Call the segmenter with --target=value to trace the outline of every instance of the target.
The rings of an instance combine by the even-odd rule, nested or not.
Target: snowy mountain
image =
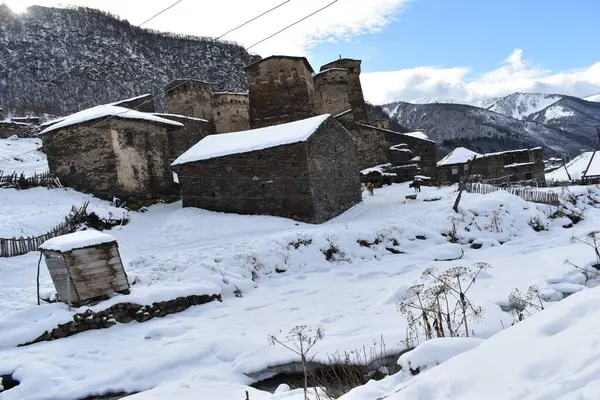
[[[536,93],[519,93],[517,92],[505,97],[486,100],[481,103],[481,107],[486,109],[518,119],[524,119],[532,114],[536,113],[555,103],[565,97],[560,95],[551,95]]]
[[[85,8],[49,8],[32,5],[25,14],[13,13],[7,6],[0,3],[0,103],[7,109],[7,104],[20,115],[28,111],[62,114],[144,93],[160,94],[164,85],[174,78],[189,77],[199,78],[213,84],[216,90],[231,91],[242,91],[246,89],[246,76],[241,68],[255,59],[244,48],[236,44],[212,39],[170,34],[141,29],[101,11]]]
[[[600,102],[600,93],[598,93],[598,94],[590,96],[584,98],[584,100],[592,102]]]
[[[409,129],[425,129],[428,136],[437,142],[442,151],[448,152],[457,147],[463,147],[482,153],[519,148],[541,146],[549,155],[554,154],[559,155],[563,153],[578,154],[582,148],[590,147],[591,141],[589,136],[582,133],[563,130],[560,126],[552,127],[533,121],[523,121],[485,109],[466,105],[454,104],[423,104],[419,105],[401,102],[387,104],[382,108],[394,122]]]

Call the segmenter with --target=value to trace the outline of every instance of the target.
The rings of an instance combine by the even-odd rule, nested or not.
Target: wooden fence
[[[74,232],[78,224],[87,214],[87,207],[90,202],[86,202],[81,208],[72,207],[71,211],[64,221],[56,226],[51,230],[43,235],[37,236],[5,238],[0,238],[0,257],[13,257],[25,254],[32,251],[37,251],[40,245],[44,243],[45,241],[54,237]]]
[[[553,205],[559,205],[559,195],[556,193],[519,187],[500,187],[488,184],[476,183],[468,183],[466,186],[466,191],[470,193],[487,194],[501,190],[506,191],[512,194],[520,197],[527,201],[544,204]]]
[[[18,175],[15,171],[7,175],[4,171],[0,171],[0,188],[10,188],[25,189],[33,187],[61,188],[62,186],[58,178],[51,175],[49,171],[39,174],[36,173],[32,176],[27,177],[22,173]]]

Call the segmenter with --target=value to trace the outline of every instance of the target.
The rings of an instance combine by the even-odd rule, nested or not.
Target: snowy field
[[[39,174],[48,171],[48,166],[45,154],[38,150],[42,145],[41,139],[29,139],[23,138],[16,140],[10,139],[0,139],[0,170],[5,174],[11,174],[15,172],[19,174],[23,172],[26,176],[30,176],[37,172]]]
[[[456,188],[423,188],[416,201],[404,199],[413,190],[404,184],[378,189],[373,197],[363,193],[363,202],[326,224],[310,225],[276,217],[223,214],[196,209],[182,209],[180,203],[151,206],[146,213],[129,213],[132,222],[109,232],[119,240],[120,251],[133,289],[129,296],[118,296],[92,307],[96,311],[125,300],[145,305],[185,295],[222,293],[224,301],[193,307],[183,312],[143,323],[119,324],[108,329],[87,332],[56,341],[16,347],[65,322],[86,308],[70,311],[63,304],[36,305],[35,284],[38,253],[0,260],[0,375],[11,374],[22,383],[13,389],[0,393],[0,399],[67,400],[113,392],[141,392],[130,399],[243,399],[247,389],[252,400],[302,399],[300,390],[273,395],[247,387],[254,381],[247,376],[298,359],[287,350],[267,344],[267,335],[288,331],[296,325],[322,326],[326,337],[316,345],[316,360],[326,361],[329,354],[362,348],[384,339],[390,353],[405,349],[406,321],[396,306],[414,284],[430,282],[420,276],[430,266],[439,270],[485,262],[492,267],[481,274],[469,292],[469,298],[484,310],[483,317],[469,325],[476,338],[428,342],[400,359],[401,365],[421,365],[425,371],[415,377],[404,371],[378,382],[374,381],[345,395],[343,399],[375,399],[397,392],[389,399],[560,399],[556,378],[563,373],[563,392],[570,387],[587,400],[582,381],[594,371],[596,339],[598,328],[598,289],[587,290],[593,283],[575,268],[562,265],[566,257],[581,267],[595,260],[593,249],[570,238],[582,237],[599,226],[600,210],[584,202],[576,206],[585,210],[585,219],[567,230],[568,218],[549,218],[556,208],[528,203],[503,191],[486,195],[464,194],[459,215],[452,211]],[[107,203],[71,190],[57,189],[0,190],[0,235],[36,234],[61,221],[72,205],[79,205],[88,199],[98,212],[119,212]],[[546,299],[559,300],[566,293],[584,291],[560,302],[545,302],[546,310],[511,327],[517,317],[501,309],[516,288],[524,292],[532,285],[539,285]],[[46,269],[42,263],[41,296],[49,296],[55,291]],[[491,393],[483,392],[485,382],[504,374],[513,391],[497,383]],[[564,362],[569,350],[560,348],[570,344],[578,359],[572,363]],[[472,384],[473,376],[480,377],[482,384]],[[580,374],[567,383],[572,370]],[[539,397],[532,394],[545,383]],[[545,228],[537,233],[532,226]]]

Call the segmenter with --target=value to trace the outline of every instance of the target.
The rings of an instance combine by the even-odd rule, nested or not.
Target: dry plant
[[[279,339],[276,335],[269,335],[267,339],[270,345],[280,345],[299,356],[301,360],[303,370],[304,382],[303,388],[304,392],[304,399],[308,400],[308,362],[311,361],[314,356],[310,357],[311,351],[318,341],[324,338],[324,330],[320,326],[315,329],[308,328],[306,325],[301,325],[293,328],[283,339]],[[315,390],[316,395],[319,396],[319,391]]]
[[[509,296],[509,303],[514,314],[518,321],[522,321],[527,316],[531,316],[536,312],[544,310],[544,306],[540,289],[537,285],[533,285],[528,288],[527,293],[523,293],[516,288]]]
[[[469,299],[467,295],[480,273],[491,267],[486,263],[475,263],[472,268],[457,266],[440,273],[435,268],[429,268],[424,271],[422,277],[433,277],[434,283],[428,287],[422,284],[412,286],[408,295],[398,303],[398,309],[405,317],[407,321],[406,343],[407,347],[414,347],[419,341],[420,337],[423,333],[426,341],[435,337],[457,337],[464,333],[464,336],[470,336],[469,321],[480,319],[483,315],[482,308],[473,304]]]

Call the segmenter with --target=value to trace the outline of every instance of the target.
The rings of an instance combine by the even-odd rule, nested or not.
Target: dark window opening
[[[217,111],[217,116],[220,116],[221,115],[220,111]]]
[[[216,197],[216,192],[213,191],[212,194],[213,197]]]
[[[258,159],[261,160],[262,160],[262,155],[258,155]]]
[[[354,68],[352,67],[348,69],[350,70],[349,71],[350,73],[354,73]]]
[[[133,146],[134,142],[134,136],[133,132],[129,131],[126,131],[125,135],[125,139],[126,145],[131,146]]]

